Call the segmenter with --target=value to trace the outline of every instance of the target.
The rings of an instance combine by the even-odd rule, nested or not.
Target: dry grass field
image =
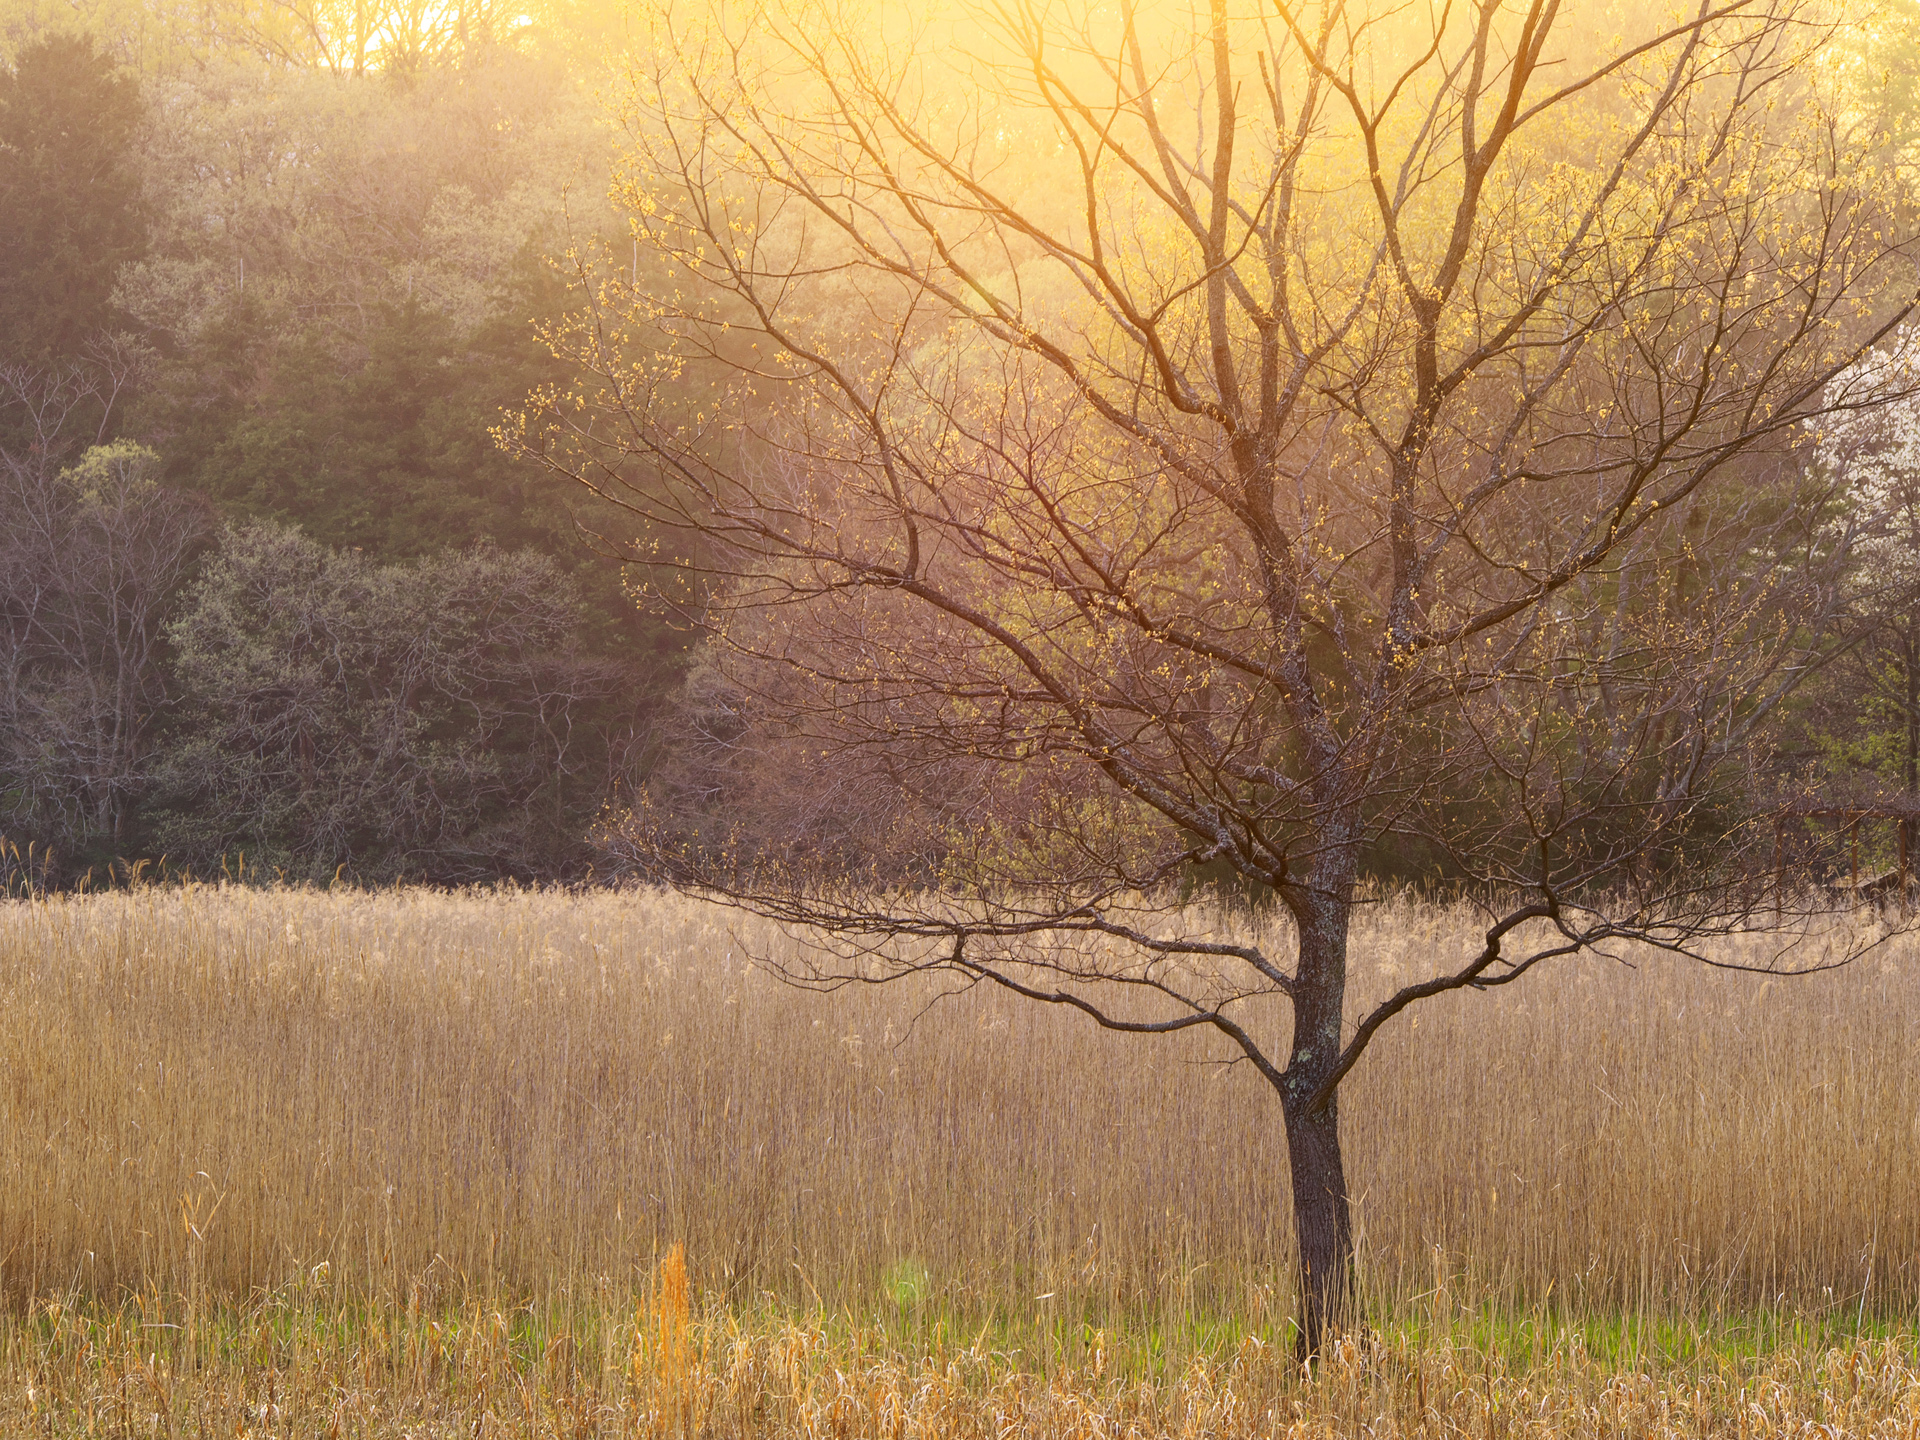
[[[1920,1297],[1920,953],[1900,938],[1834,975],[1766,980],[1642,957],[1580,960],[1505,992],[1440,1000],[1385,1032],[1342,1100],[1374,1331],[1308,1378],[1286,1363],[1290,1243],[1277,1104],[1202,1040],[1136,1040],[979,992],[937,1000],[927,983],[814,996],[779,985],[745,957],[796,943],[742,916],[662,894],[383,894],[157,888],[0,906],[0,1428],[48,1433],[476,1433],[488,1423],[525,1433],[1077,1434],[1520,1433],[1912,1433],[1920,1414],[1910,1315]],[[1471,917],[1398,899],[1367,911],[1357,946],[1366,993],[1466,948]]]
[[[158,1341],[140,1313],[87,1321],[52,1305],[8,1326],[0,1389],[0,1433],[11,1435],[464,1437],[475,1436],[842,1437],[878,1440],[1006,1440],[1024,1435],[1092,1440],[1177,1436],[1185,1440],[1253,1440],[1257,1437],[1612,1437],[1646,1439],[1872,1436],[1908,1440],[1920,1429],[1920,1379],[1911,1344],[1885,1340],[1778,1349],[1758,1358],[1596,1357],[1573,1336],[1517,1360],[1461,1340],[1342,1342],[1313,1375],[1302,1374],[1279,1348],[1252,1339],[1146,1372],[1109,1363],[1097,1335],[1078,1365],[1051,1365],[970,1338],[903,1350],[894,1335],[791,1320],[757,1327],[699,1319],[677,1331],[644,1306],[635,1322],[592,1330],[475,1308],[427,1324],[403,1313],[348,1319],[263,1304],[196,1345]]]

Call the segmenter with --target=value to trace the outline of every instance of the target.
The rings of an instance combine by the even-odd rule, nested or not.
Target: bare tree
[[[37,443],[24,457],[0,453],[0,508],[8,516],[0,541],[0,825],[18,845],[33,841],[66,852],[90,843],[120,854],[128,818],[146,783],[155,725],[165,699],[160,622],[208,525],[205,503],[160,485],[152,476],[158,457],[129,441],[90,447],[70,469],[57,465],[57,452]],[[63,402],[37,390],[41,419]]]
[[[583,261],[593,307],[552,342],[597,379],[572,395],[540,395],[519,428],[526,450],[640,515],[660,544],[635,560],[693,559],[718,578],[704,615],[731,673],[824,773],[887,761],[902,791],[946,806],[940,888],[875,893],[635,819],[626,841],[660,871],[825,935],[809,984],[940,970],[1145,1034],[1205,1027],[1273,1085],[1286,1123],[1307,1353],[1348,1316],[1353,1239],[1337,1111],[1341,1084],[1382,1026],[1423,997],[1507,984],[1555,959],[1631,941],[1701,955],[1706,938],[1755,921],[1758,895],[1741,865],[1747,743],[1826,650],[1849,539],[1801,456],[1827,410],[1881,403],[1900,386],[1831,388],[1911,307],[1910,247],[1890,180],[1821,93],[1819,10],[1788,0],[1708,0],[1676,19],[1649,9],[1611,39],[1553,0],[1406,8],[1274,0],[1254,13],[1015,3],[915,20],[806,7],[661,14],[653,65],[634,74],[625,200],[636,234],[683,267],[681,294],[646,297]],[[1379,855],[1424,856],[1487,908],[1483,946],[1349,1015],[1348,930],[1364,865]],[[1275,946],[1198,933],[1163,896],[1204,866],[1274,894],[1290,923]],[[690,386],[714,364],[734,367],[730,387]]]
[[[1845,490],[1844,515],[1835,522],[1853,529],[1849,586],[1855,642],[1825,678],[1826,704],[1817,707],[1838,733],[1825,737],[1829,756],[1843,776],[1853,770],[1850,800],[1864,804],[1892,798],[1873,794],[1873,780],[1890,781],[1909,797],[1920,796],[1920,552],[1920,407],[1907,403],[1841,410],[1822,424],[1816,460]],[[1834,385],[1835,400],[1855,391],[1871,395],[1910,383],[1920,356],[1920,336],[1904,326],[1892,342],[1864,358]],[[1912,822],[1902,821],[1909,842]]]

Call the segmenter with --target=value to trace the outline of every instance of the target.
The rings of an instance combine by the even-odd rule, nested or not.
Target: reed
[[[611,1313],[645,1314],[677,1245],[694,1294],[734,1315],[849,1314],[911,1346],[972,1326],[1037,1335],[1178,1334],[1211,1355],[1282,1334],[1290,1307],[1288,1207],[1278,1106],[1254,1074],[1196,1036],[1153,1041],[1100,1033],[1070,1015],[925,983],[815,995],[782,986],[747,960],[797,942],[735,912],[659,893],[380,893],[160,887],[0,903],[0,1284],[16,1317],[51,1295],[113,1304],[154,1295],[198,1348],[202,1316],[296,1292],[328,1313],[436,1314],[458,1305],[535,1305],[609,1286]],[[1809,1316],[1866,1330],[1920,1298],[1920,956],[1899,938],[1844,971],[1794,981],[1725,974],[1649,956],[1580,959],[1505,992],[1442,999],[1388,1028],[1343,1096],[1366,1282],[1375,1312],[1448,1345],[1489,1315],[1706,1317],[1719,1325]],[[1401,898],[1368,910],[1355,946],[1363,995],[1469,948],[1471,916]],[[1764,939],[1729,940],[1729,958],[1757,958]]]

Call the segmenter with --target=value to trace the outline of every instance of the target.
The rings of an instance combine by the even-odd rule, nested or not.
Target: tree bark
[[[1297,1352],[1303,1362],[1317,1358],[1328,1336],[1345,1330],[1353,1318],[1353,1244],[1350,1203],[1339,1131],[1337,1090],[1321,1099],[1319,1089],[1336,1072],[1342,1048],[1354,862],[1344,848],[1324,856],[1312,892],[1295,900],[1299,942],[1292,1050],[1279,1087],[1287,1132],[1300,1287],[1300,1329]]]
[[[1353,1318],[1353,1241],[1350,1204],[1339,1132],[1337,1097],[1315,1109],[1308,1100],[1284,1100],[1300,1278],[1300,1330],[1296,1352],[1304,1362],[1318,1357],[1327,1338],[1348,1328]]]
[[[1901,656],[1905,728],[1902,784],[1910,795],[1920,790],[1920,637],[1910,620],[1902,637]]]

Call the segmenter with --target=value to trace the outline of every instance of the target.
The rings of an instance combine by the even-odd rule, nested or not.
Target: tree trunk
[[[1287,1132],[1301,1292],[1298,1353],[1303,1362],[1318,1356],[1329,1333],[1337,1334],[1351,1323],[1353,1306],[1353,1243],[1350,1205],[1339,1132],[1337,1091],[1316,1107],[1318,1090],[1336,1070],[1342,1047],[1353,864],[1351,855],[1333,850],[1323,857],[1314,893],[1295,899],[1294,912],[1300,930],[1292,1050],[1279,1086]]]
[[[1353,1241],[1350,1206],[1339,1133],[1337,1098],[1314,1111],[1306,1101],[1284,1101],[1301,1288],[1299,1357],[1304,1361],[1317,1357],[1327,1336],[1345,1330],[1353,1319]]]
[[[1901,661],[1903,671],[1905,724],[1903,767],[1902,777],[1905,790],[1910,794],[1920,791],[1920,636],[1910,622],[1902,638]]]

